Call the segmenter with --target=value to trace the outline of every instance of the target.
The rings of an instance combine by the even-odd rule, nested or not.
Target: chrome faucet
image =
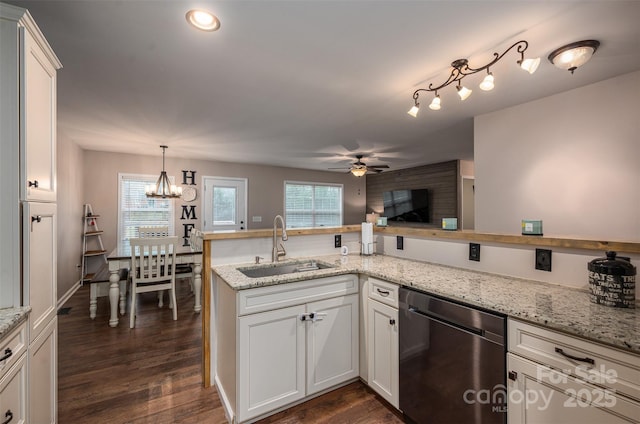
[[[280,243],[280,248],[278,248],[277,243],[277,223],[280,219],[282,229],[282,233],[281,238],[282,242],[287,241],[288,237],[286,233],[286,227],[284,219],[281,215],[276,215],[274,219],[273,232],[273,241],[272,258],[272,262],[278,262],[279,258],[285,256],[286,254],[283,243]]]

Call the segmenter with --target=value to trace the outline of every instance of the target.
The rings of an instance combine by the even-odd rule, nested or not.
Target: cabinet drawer
[[[0,358],[7,356],[9,356],[0,362],[0,378],[8,371],[26,349],[27,344],[26,343],[27,336],[26,335],[26,321],[22,323],[0,342]]]
[[[374,299],[380,302],[396,308],[398,308],[398,292],[399,286],[396,284],[388,282],[374,278],[369,278],[369,298]]]
[[[508,351],[564,372],[596,385],[613,389],[619,394],[625,395],[640,401],[640,356],[583,339],[515,320],[508,319]]]
[[[328,298],[348,295],[358,292],[358,280],[357,276],[351,274],[340,276],[321,278],[282,284],[238,291],[238,316],[291,306]]]

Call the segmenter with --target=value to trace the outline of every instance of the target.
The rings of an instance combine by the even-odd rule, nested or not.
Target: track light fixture
[[[467,76],[486,70],[487,74],[480,85],[480,89],[487,91],[494,89],[494,77],[489,68],[500,60],[511,50],[516,48],[517,53],[520,53],[520,58],[517,62],[520,67],[531,74],[535,72],[540,62],[540,58],[532,58],[524,59],[524,53],[528,47],[528,41],[522,40],[515,43],[505,50],[502,54],[494,53],[494,59],[482,67],[474,68],[470,67],[467,59],[457,59],[451,63],[452,69],[448,79],[440,85],[434,87],[433,83],[429,84],[429,88],[419,88],[413,93],[414,105],[408,112],[411,116],[416,117],[419,110],[419,104],[418,100],[421,91],[428,92],[434,92],[435,96],[429,107],[431,110],[440,110],[440,98],[438,91],[456,82],[456,88],[461,100],[465,100],[472,94],[472,90],[462,85],[462,79]]]

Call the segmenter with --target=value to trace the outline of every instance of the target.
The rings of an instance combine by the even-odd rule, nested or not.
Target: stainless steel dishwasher
[[[405,416],[406,421],[422,424],[434,424],[451,423],[460,424],[481,423],[504,424],[506,420],[506,349],[505,345],[506,323],[505,317],[428,295],[424,293],[402,287],[399,291],[400,310],[399,323],[400,353],[399,376],[399,405]]]

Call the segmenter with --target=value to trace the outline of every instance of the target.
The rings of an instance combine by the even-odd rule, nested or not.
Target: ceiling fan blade
[[[370,165],[369,167],[369,165],[366,167],[371,168],[389,168],[389,165]]]
[[[377,169],[369,167],[367,170],[368,171],[376,173],[379,173],[384,172],[380,169]]]
[[[348,167],[336,167],[332,168],[326,168],[329,170],[345,170],[345,169],[349,170],[352,168]]]

